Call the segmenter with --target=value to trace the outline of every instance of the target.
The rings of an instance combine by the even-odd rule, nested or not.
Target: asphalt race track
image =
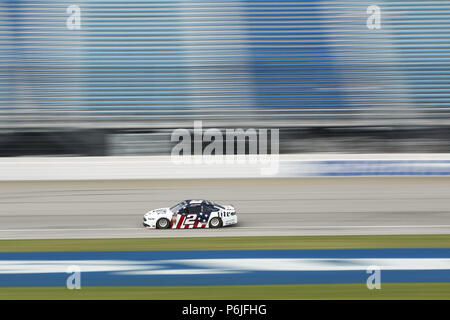
[[[159,237],[215,236],[324,235],[371,234],[450,234],[450,178],[445,177],[359,178],[323,178],[261,179],[181,180],[28,182],[0,182],[0,239],[78,238]],[[237,226],[211,230],[149,230],[142,227],[142,215],[150,209],[169,206],[182,200],[197,198],[209,199],[224,204],[233,204],[237,209],[239,222]]]

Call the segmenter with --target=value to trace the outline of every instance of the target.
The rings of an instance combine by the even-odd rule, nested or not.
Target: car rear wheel
[[[165,218],[162,218],[158,220],[156,225],[157,229],[168,229],[170,226],[170,222],[169,220]]]
[[[215,217],[211,219],[209,223],[209,227],[212,228],[218,228],[222,227],[223,224],[221,219],[217,217]]]

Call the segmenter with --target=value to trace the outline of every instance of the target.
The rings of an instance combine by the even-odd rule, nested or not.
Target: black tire
[[[162,218],[158,220],[156,224],[156,228],[159,229],[166,229],[170,228],[170,222],[169,220],[165,218]]]
[[[223,225],[222,219],[218,217],[215,217],[211,219],[209,223],[209,228],[221,228]]]

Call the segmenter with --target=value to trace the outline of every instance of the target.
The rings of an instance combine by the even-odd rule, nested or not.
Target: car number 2
[[[184,224],[187,225],[191,225],[195,223],[197,216],[197,214],[189,214],[188,216],[187,214]]]

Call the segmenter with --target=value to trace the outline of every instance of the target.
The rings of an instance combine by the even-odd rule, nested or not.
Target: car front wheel
[[[218,228],[222,227],[222,220],[220,218],[216,217],[215,217],[211,219],[209,223],[209,227],[212,228]]]
[[[170,222],[169,220],[165,218],[162,218],[158,220],[156,225],[157,229],[166,229],[170,228]]]

